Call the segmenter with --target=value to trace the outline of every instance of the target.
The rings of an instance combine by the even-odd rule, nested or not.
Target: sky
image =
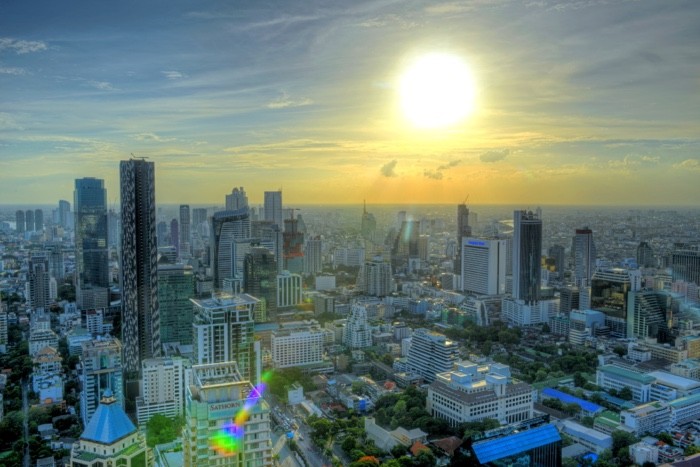
[[[71,200],[76,177],[104,178],[110,204],[119,202],[118,162],[134,155],[156,163],[156,198],[159,203],[220,203],[233,187],[244,186],[252,203],[261,203],[264,191],[283,189],[284,204],[443,203],[505,204],[697,205],[700,194],[700,1],[505,0],[437,1],[390,0],[122,1],[117,2],[31,0],[0,2],[0,204],[54,203],[59,199]],[[459,57],[472,71],[476,89],[475,111],[467,118],[446,128],[416,129],[402,113],[397,90],[402,73],[417,56],[438,52]]]

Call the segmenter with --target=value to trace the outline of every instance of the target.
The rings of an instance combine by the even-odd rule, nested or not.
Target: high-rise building
[[[284,271],[283,249],[284,243],[282,230],[274,223],[270,221],[256,221],[251,224],[251,237],[255,238],[260,240],[260,245],[269,249],[273,254],[278,266],[278,272]]]
[[[465,235],[461,240],[462,244],[460,249],[462,253],[461,264],[462,290],[471,293],[489,295],[505,294],[506,260],[506,241],[473,238]]]
[[[184,466],[212,465],[234,467],[260,467],[273,465],[269,406],[257,389],[239,373],[235,361],[215,364],[192,366],[192,383],[186,387],[186,401],[185,424],[183,431],[183,448]],[[223,439],[228,442],[223,445],[217,445],[211,442],[215,439]]]
[[[207,208],[194,208],[192,211],[192,223],[194,227],[194,231],[191,233],[197,233],[200,235],[204,234],[202,230],[203,228],[203,224],[206,224],[207,220]]]
[[[180,247],[179,234],[179,224],[177,219],[172,219],[170,225],[170,244],[174,249],[177,255],[179,256]]]
[[[311,324],[307,326],[290,328],[281,328],[272,332],[271,343],[272,364],[275,369],[318,364],[323,363],[323,355],[324,341],[326,333],[318,324]]]
[[[107,214],[108,232],[108,243],[110,247],[118,247],[120,243],[121,223],[120,214],[114,210],[110,209]]]
[[[512,276],[513,282],[513,289],[512,294],[515,299],[524,301],[528,305],[537,303],[540,299],[541,260],[542,242],[542,222],[532,211],[514,211],[513,252],[512,260],[513,270]]]
[[[360,349],[372,346],[371,331],[367,319],[367,312],[366,307],[359,304],[354,304],[351,309],[350,317],[348,317],[346,325],[343,331],[343,344],[351,349]]]
[[[72,224],[70,221],[70,215],[71,209],[70,202],[63,200],[59,200],[58,207],[58,213],[59,219],[58,219],[60,226],[65,229],[70,228]]]
[[[551,246],[548,250],[548,257],[552,258],[554,262],[555,271],[559,280],[564,280],[566,263],[565,248],[561,245],[556,244]]]
[[[595,269],[596,253],[596,249],[594,244],[592,231],[587,227],[580,229],[576,229],[575,234],[572,240],[572,252],[574,279],[577,286],[584,286],[589,284]]]
[[[15,215],[16,223],[16,227],[15,229],[17,233],[24,233],[26,230],[26,225],[25,214],[23,210],[17,210]]]
[[[124,353],[124,368],[129,377],[127,395],[128,401],[134,400],[138,392],[137,379],[143,359],[161,356],[160,326],[158,294],[156,220],[155,187],[155,164],[142,159],[131,159],[120,163],[121,211],[121,250],[122,330]],[[126,411],[131,411],[128,405]]]
[[[297,221],[293,216],[284,220],[283,247],[284,269],[294,273],[299,273],[303,272],[304,256],[303,250],[304,242],[304,234],[297,229],[298,225]]]
[[[637,263],[639,267],[652,267],[656,266],[656,262],[653,250],[650,245],[646,242],[642,241],[638,246],[636,251]]]
[[[234,187],[231,194],[225,196],[225,203],[227,211],[234,211],[245,208],[249,207],[247,195],[243,187],[238,188]]]
[[[36,209],[34,212],[35,231],[40,232],[42,232],[44,227],[43,213],[43,209]]]
[[[283,214],[282,207],[282,191],[266,191],[264,194],[264,220],[272,222],[279,227],[280,231],[284,230]]]
[[[167,417],[176,417],[184,414],[185,370],[189,365],[189,361],[180,357],[163,357],[165,358],[146,359],[142,361],[141,396],[136,399],[136,410],[138,425],[144,427],[153,415],[160,414]]]
[[[32,255],[29,260],[29,269],[27,277],[27,286],[28,292],[27,296],[29,306],[33,309],[43,308],[47,309],[51,302],[50,295],[50,277],[49,260],[48,255],[44,252],[37,252]]]
[[[109,274],[108,230],[106,201],[107,197],[103,180],[94,178],[75,179],[74,203],[75,218],[76,272],[77,272],[76,291],[78,306],[83,309],[94,308],[103,308],[109,306],[109,289],[110,285]]]
[[[605,314],[605,325],[609,327],[611,335],[615,337],[632,337],[627,335],[627,315],[629,307],[630,293],[641,290],[641,274],[639,270],[630,270],[619,268],[606,268],[597,270],[593,275],[590,288],[590,308]]]
[[[281,274],[277,275],[277,297],[276,304],[278,309],[295,306],[302,302],[302,277],[298,274],[291,273],[288,271],[283,271]]]
[[[168,224],[164,221],[159,221],[156,228],[157,240],[157,247],[169,246],[169,233]]]
[[[322,239],[319,235],[308,239],[305,246],[304,253],[304,273],[316,275],[323,271],[322,252]]]
[[[358,287],[363,294],[371,296],[382,297],[392,294],[394,290],[394,284],[391,264],[384,261],[381,257],[377,256],[371,260],[364,262],[360,269],[358,277]]]
[[[700,285],[700,252],[693,250],[678,249],[672,252],[671,259],[672,277],[673,281],[680,281],[693,282],[696,284]]]
[[[579,300],[580,296],[580,288],[573,286],[569,286],[560,288],[560,312],[567,314],[572,310],[579,310],[580,308]]]
[[[265,300],[268,313],[273,314],[277,309],[276,298],[276,280],[278,272],[278,267],[274,256],[267,248],[259,247],[255,247],[245,256],[243,286],[245,292],[257,298]]]
[[[82,343],[81,367],[82,367],[81,416],[85,425],[89,422],[98,405],[101,397],[105,390],[111,390],[118,404],[124,407],[123,386],[122,344],[117,338],[99,338],[94,340],[87,341]]]
[[[444,335],[422,328],[415,330],[412,336],[412,342],[409,351],[407,364],[410,371],[422,377],[426,383],[432,383],[435,379],[438,373],[449,372],[457,361],[459,356],[459,348],[458,343],[450,340]]]
[[[420,225],[419,221],[411,220],[404,220],[398,234],[394,241],[391,253],[392,263],[395,270],[399,270],[408,266],[411,259],[415,258],[419,258],[419,250],[418,245]]]
[[[189,205],[180,205],[179,210],[179,218],[180,232],[179,239],[180,245],[179,256],[183,258],[188,257],[190,253],[191,243],[190,213],[190,209]]]
[[[465,203],[457,205],[457,237],[456,241],[457,247],[457,253],[454,270],[455,274],[462,274],[462,255],[463,237],[472,237],[472,229],[469,223],[469,209]]]
[[[364,239],[367,240],[373,241],[375,236],[376,230],[376,220],[374,215],[366,211],[366,202],[363,205],[363,212],[361,224],[361,234]]]
[[[665,341],[668,337],[668,323],[667,310],[670,309],[670,302],[671,298],[669,294],[662,291],[640,290],[641,291],[630,292],[628,296],[626,313],[627,327],[627,337],[643,338],[656,338],[661,342]]]
[[[198,365],[231,362],[236,362],[241,376],[245,381],[258,382],[260,369],[254,336],[254,309],[257,302],[256,298],[246,294],[236,295],[220,294],[208,299],[191,299],[194,306],[193,335],[193,364]]]
[[[25,214],[26,232],[32,232],[35,230],[34,215],[34,211],[32,210],[27,210],[26,209]]]
[[[190,301],[195,295],[195,279],[192,268],[190,265],[164,263],[162,258],[158,265],[158,294],[160,325],[160,339],[162,344],[171,343],[178,343],[182,345],[192,345],[192,326],[193,308]]]
[[[212,270],[214,277],[214,287],[218,289],[222,288],[224,279],[234,278],[235,274],[233,251],[233,245],[236,240],[241,240],[250,238],[251,231],[249,215],[249,211],[247,206],[235,211],[224,211],[215,213],[211,219],[210,238],[210,254]]]

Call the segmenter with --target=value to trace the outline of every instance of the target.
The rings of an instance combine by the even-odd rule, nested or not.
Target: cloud
[[[290,98],[286,92],[283,92],[281,96],[267,103],[266,107],[270,109],[277,109],[293,107],[297,107],[309,105],[313,104],[312,100],[308,98],[294,99]]]
[[[92,81],[92,80],[87,82],[89,85],[99,90],[108,91],[113,91],[117,90],[111,83],[104,81]]]
[[[700,160],[696,159],[686,159],[679,163],[673,165],[674,168],[686,170],[700,170]]]
[[[443,176],[442,172],[438,171],[433,171],[426,169],[424,172],[424,176],[435,180],[440,180],[444,177]]]
[[[660,156],[642,156],[631,154],[629,155],[625,155],[623,159],[619,160],[608,160],[608,166],[615,169],[620,169],[624,170],[629,169],[635,167],[646,166],[650,166],[657,165],[660,161]]]
[[[398,161],[395,159],[383,165],[380,170],[381,174],[385,177],[396,177],[397,175],[395,171],[395,167],[396,167]]]
[[[24,75],[28,73],[25,69],[17,67],[0,67],[0,74],[15,75],[15,76]]]
[[[0,38],[0,51],[7,50],[13,51],[17,54],[23,54],[45,50],[47,49],[46,43],[39,41],[31,41],[19,40],[11,38]]]
[[[168,70],[170,71],[161,71],[161,72],[166,78],[170,80],[174,80],[181,79],[186,77],[186,75],[181,72],[173,70]]]
[[[446,164],[444,164],[438,167],[437,169],[438,171],[442,170],[446,170],[453,167],[457,166],[462,161],[460,160],[453,160]]]
[[[497,162],[502,160],[506,158],[510,153],[510,149],[504,149],[499,151],[489,151],[485,153],[481,154],[480,159],[483,162],[491,163],[492,162]]]
[[[144,141],[165,142],[174,141],[174,138],[164,138],[154,133],[145,132],[133,135],[134,139],[138,141]]]

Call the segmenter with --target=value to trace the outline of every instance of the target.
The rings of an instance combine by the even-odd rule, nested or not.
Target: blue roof
[[[483,464],[514,455],[555,442],[562,441],[558,431],[553,424],[542,425],[542,426],[492,440],[478,442],[473,445],[473,449],[480,463]]]
[[[578,405],[584,410],[588,412],[593,412],[602,411],[604,408],[592,402],[584,400],[563,392],[552,388],[544,388],[542,391],[542,395],[558,399],[559,400],[564,403],[573,403]]]
[[[113,400],[100,403],[100,404],[90,420],[81,437],[83,439],[108,445],[135,432],[136,428],[119,404]]]

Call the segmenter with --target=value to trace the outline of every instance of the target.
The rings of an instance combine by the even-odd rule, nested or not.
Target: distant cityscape
[[[263,204],[253,205],[243,185],[221,194],[220,206],[159,205],[154,195],[158,167],[143,158],[120,161],[120,204],[112,207],[102,178],[75,178],[72,200],[59,199],[51,206],[5,206],[0,212],[0,392],[0,465],[107,465],[366,466],[447,465],[675,465],[700,453],[700,210],[694,208],[546,206],[525,207],[453,205],[286,205],[281,190],[262,192]]]

